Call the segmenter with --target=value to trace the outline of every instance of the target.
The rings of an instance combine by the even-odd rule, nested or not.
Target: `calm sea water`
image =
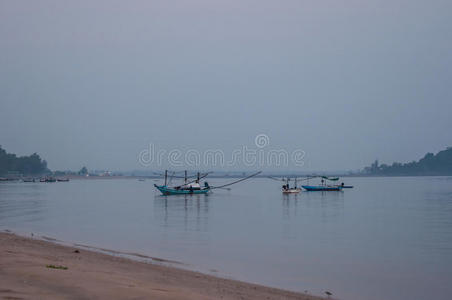
[[[452,292],[452,177],[409,177],[403,178],[346,178],[345,183],[355,185],[354,189],[337,192],[303,192],[297,195],[282,196],[279,182],[258,178],[234,186],[232,191],[217,190],[210,195],[161,197],[153,187],[153,179],[142,182],[135,180],[76,180],[66,183],[0,183],[0,229],[46,235],[69,242],[80,243],[122,251],[131,251],[186,263],[192,268],[242,280],[321,295],[327,289],[340,299],[451,299]],[[226,179],[213,179],[210,184],[229,181]]]

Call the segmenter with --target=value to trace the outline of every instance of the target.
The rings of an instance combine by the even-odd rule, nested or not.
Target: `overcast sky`
[[[304,166],[288,168],[304,171],[360,169],[377,158],[384,162],[417,160],[427,152],[437,152],[452,144],[452,1],[391,0],[295,1],[231,1],[198,0],[182,1],[0,1],[0,143],[7,151],[23,155],[37,152],[47,160],[51,169],[78,169],[85,165],[90,169],[130,170],[141,168],[136,156],[151,143],[162,149],[221,149],[227,154],[243,145],[254,146],[255,135],[266,134],[270,139],[269,148],[305,151]]]

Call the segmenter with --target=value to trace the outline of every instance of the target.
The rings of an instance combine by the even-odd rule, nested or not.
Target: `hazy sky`
[[[51,169],[78,169],[85,164],[91,169],[140,169],[136,156],[151,143],[163,149],[221,149],[228,153],[243,145],[253,146],[257,133],[270,136],[270,147],[289,150],[302,149],[306,153],[303,167],[290,168],[304,171],[358,169],[378,158],[383,162],[417,160],[427,152],[437,152],[452,144],[452,2],[407,0],[279,1],[206,1],[34,1],[0,0],[0,143],[7,151],[22,155],[37,152],[48,161]]]

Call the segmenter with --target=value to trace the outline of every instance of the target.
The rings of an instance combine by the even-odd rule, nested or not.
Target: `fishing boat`
[[[60,182],[69,182],[69,178],[58,178],[57,181]]]
[[[288,177],[286,185],[283,185],[282,189],[282,193],[285,194],[296,194],[300,192],[301,192],[301,188],[298,188],[297,185],[297,178],[294,179],[294,187],[290,187],[289,183],[290,179]]]
[[[27,183],[31,183],[36,181],[35,180],[34,178],[25,178],[24,177],[23,182]]]
[[[55,182],[58,180],[53,177],[47,176],[45,177],[40,178],[39,182]]]
[[[279,181],[282,181],[286,183],[282,186],[282,193],[285,194],[296,194],[301,192],[301,188],[298,188],[297,185],[297,179],[299,178],[294,178],[294,186],[292,187],[291,188],[289,183],[292,179],[293,178],[286,177],[278,178],[269,176],[268,178]]]
[[[197,194],[206,194],[210,191],[210,187],[208,186],[202,189],[196,189],[198,190],[192,189],[180,189],[164,186],[159,186],[155,184],[153,185],[164,195],[178,195]]]
[[[343,189],[339,186],[333,186],[321,185],[315,186],[303,185],[302,187],[307,191],[340,191]]]
[[[288,189],[283,189],[282,193],[285,194],[295,194],[301,192],[301,188],[286,188]]]
[[[198,172],[196,178],[196,179],[189,181],[189,177],[187,175],[187,171],[185,171],[184,184],[176,186],[169,186],[168,177],[168,172],[166,169],[164,176],[165,180],[164,185],[160,185],[154,184],[157,190],[159,190],[162,194],[166,196],[171,195],[184,195],[201,194],[205,194],[209,193],[212,189],[222,189],[226,187],[248,179],[257,175],[262,172],[258,172],[234,182],[219,186],[210,186],[206,181],[202,187],[200,184],[200,179],[207,177],[209,173],[202,174]],[[178,178],[178,176],[175,176],[174,173],[170,177],[170,182],[172,178]]]
[[[342,189],[342,185],[329,185],[325,182],[328,180],[329,181],[338,181],[339,179],[338,177],[334,177],[320,176],[321,180],[321,184],[319,185],[302,185],[303,188],[307,191],[341,191]]]
[[[170,179],[168,183],[168,170],[165,170],[164,179],[164,185],[160,185],[154,184],[155,187],[164,195],[176,195],[199,194],[207,194],[210,190],[210,186],[206,181],[204,184],[204,188],[201,188],[200,183],[199,185],[200,180],[208,175],[208,173],[202,175],[198,172],[195,180],[188,181],[189,177],[187,175],[187,171],[185,171],[184,184],[170,187],[169,184],[173,178],[179,178],[174,173],[170,175]]]

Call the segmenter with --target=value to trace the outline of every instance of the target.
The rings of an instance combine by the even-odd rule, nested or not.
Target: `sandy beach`
[[[184,270],[173,267],[147,263],[68,246],[63,246],[52,242],[19,236],[11,233],[0,232],[0,299],[7,299],[295,299],[314,300],[323,298],[233,280],[220,278],[196,272]]]

